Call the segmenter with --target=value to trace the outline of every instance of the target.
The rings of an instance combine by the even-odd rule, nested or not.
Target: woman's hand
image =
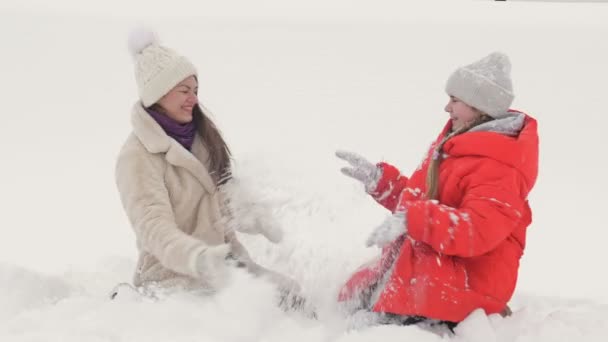
[[[222,245],[210,246],[208,247],[199,254],[196,260],[196,267],[199,277],[214,289],[219,289],[225,284],[228,278],[228,269],[227,260],[230,250],[230,246],[227,244],[220,244]]]

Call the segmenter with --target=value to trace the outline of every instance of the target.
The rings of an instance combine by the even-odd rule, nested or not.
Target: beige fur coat
[[[200,277],[197,271],[196,264],[197,257],[209,246],[230,243],[232,253],[248,264],[250,269],[256,273],[262,272],[262,268],[252,262],[243,246],[239,243],[234,234],[226,232],[223,223],[221,205],[223,199],[208,171],[208,153],[200,137],[196,136],[190,152],[166,134],[160,126],[145,110],[140,103],[136,103],[132,110],[131,119],[133,131],[127,139],[119,154],[116,166],[116,180],[122,203],[136,236],[139,258],[134,277],[134,285],[140,286],[152,283],[165,287],[177,286],[190,289],[207,287],[211,281]]]

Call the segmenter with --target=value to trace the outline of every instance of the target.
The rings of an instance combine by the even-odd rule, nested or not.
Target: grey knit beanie
[[[456,97],[465,103],[489,115],[494,118],[499,118],[505,115],[512,103],[514,98],[512,83],[510,76],[511,64],[507,55],[499,52],[494,52],[480,60],[469,65],[458,68],[449,78],[446,85],[446,91],[448,95]]]

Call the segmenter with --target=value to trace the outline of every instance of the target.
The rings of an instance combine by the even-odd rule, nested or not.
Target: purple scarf
[[[178,142],[185,148],[190,151],[196,134],[196,124],[194,120],[188,123],[183,124],[178,122],[163,114],[156,111],[150,109],[146,109],[146,110],[156,122],[160,125],[167,135],[174,139]]]

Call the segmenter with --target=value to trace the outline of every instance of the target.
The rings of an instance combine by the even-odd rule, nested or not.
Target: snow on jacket
[[[507,118],[492,121],[451,139],[444,146],[444,158],[439,167],[438,199],[425,200],[427,171],[435,147],[451,129],[450,121],[431,147],[425,159],[411,177],[403,176],[394,166],[380,162],[383,174],[376,190],[372,195],[378,202],[392,212],[406,211],[407,234],[383,248],[381,257],[376,261],[362,267],[349,279],[340,292],[339,300],[346,301],[373,287],[377,287],[372,304],[374,311],[406,315],[419,315],[434,319],[459,322],[475,309],[482,308],[487,314],[498,313],[504,309],[515,289],[520,259],[524,251],[526,230],[531,222],[531,212],[527,198],[536,181],[538,166],[538,146],[537,123],[534,119],[519,112],[511,111]],[[520,124],[516,127],[518,117]]]
[[[137,286],[153,283],[167,287],[177,286],[185,288],[203,288],[209,286],[205,279],[199,279],[195,264],[198,255],[208,246],[230,242],[233,254],[248,259],[248,254],[232,233],[225,234],[220,205],[222,197],[208,171],[209,155],[199,135],[195,137],[191,152],[167,135],[160,126],[145,110],[140,103],[136,103],[132,109],[131,120],[133,130],[121,149],[116,166],[116,180],[122,203],[136,235],[139,257],[133,283]]]

